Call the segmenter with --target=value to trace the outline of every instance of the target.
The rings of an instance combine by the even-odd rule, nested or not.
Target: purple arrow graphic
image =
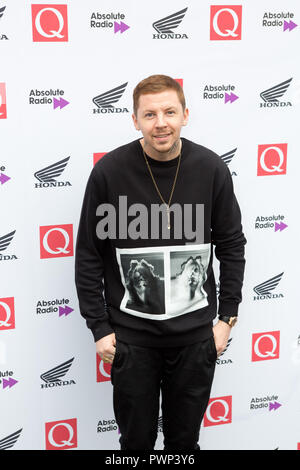
[[[272,409],[276,410],[281,406],[282,406],[281,404],[275,401],[274,403],[269,403],[269,411],[274,410]]]
[[[8,380],[4,378],[3,381],[3,389],[7,387],[11,388],[13,386],[17,383],[18,383],[18,381],[13,379],[13,378],[10,377],[9,380]]]
[[[64,107],[69,104],[69,102],[65,100],[61,97],[59,100],[56,98],[53,99],[54,110],[55,109],[58,107],[61,109]]]
[[[2,173],[0,175],[0,180],[1,184],[3,184],[9,180],[10,178],[11,180],[11,178]]]
[[[59,307],[59,316],[66,315],[66,316],[71,313],[74,309],[71,308],[67,306],[63,307]]]
[[[284,21],[284,27],[283,31],[290,30],[288,31],[292,31],[295,27],[299,26],[298,25],[294,23],[294,22],[290,20],[290,22]]]
[[[279,230],[281,231],[285,229],[288,226],[282,222],[279,223],[275,222],[275,232]]]
[[[121,33],[121,34],[125,31],[130,28],[128,25],[121,21],[119,25],[119,23],[115,21],[114,24],[114,33],[117,33],[119,30]]]
[[[235,101],[235,100],[239,98],[238,96],[231,92],[230,96],[228,93],[225,93],[225,104],[229,101],[231,103]]]

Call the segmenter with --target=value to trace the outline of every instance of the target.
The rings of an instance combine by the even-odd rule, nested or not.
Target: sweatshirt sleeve
[[[104,262],[103,258],[104,246],[104,241],[97,238],[96,231],[97,220],[96,215],[96,210],[98,206],[102,201],[102,197],[100,193],[99,187],[104,188],[96,172],[94,167],[88,180],[84,196],[79,223],[76,243],[75,256],[75,281],[79,303],[80,313],[86,321],[87,326],[91,331],[94,337],[95,342],[105,336],[114,332],[109,322],[108,315],[105,308],[104,287]]]
[[[242,229],[240,208],[234,193],[232,178],[229,170],[226,164],[220,159],[220,165],[217,171],[216,181],[216,188],[212,214],[212,242],[215,246],[215,255],[220,263],[220,276],[219,305],[218,314],[232,316],[238,315],[238,306],[242,299],[242,288],[244,275],[245,263],[244,254],[245,250],[244,246],[247,242]]]

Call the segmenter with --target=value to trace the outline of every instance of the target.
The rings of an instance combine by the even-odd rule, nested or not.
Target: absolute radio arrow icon
[[[284,20],[284,24],[283,31],[289,30],[290,31],[291,31],[298,26],[298,25],[294,23],[294,22],[290,20],[289,22],[285,21]]]
[[[61,109],[64,107],[69,104],[69,102],[65,100],[61,97],[59,100],[56,98],[53,99],[54,110],[55,109],[58,107]]]
[[[8,380],[4,378],[3,381],[3,389],[7,387],[11,388],[13,386],[17,383],[18,383],[18,381],[10,377]]]
[[[66,316],[74,310],[74,309],[71,308],[67,306],[63,307],[59,307],[59,316],[66,315]]]
[[[289,227],[287,225],[282,222],[279,223],[275,222],[275,232],[279,230],[281,231],[285,229],[287,227]]]
[[[2,173],[0,175],[0,183],[3,184],[7,182],[7,181],[11,179],[11,178]]]
[[[114,21],[114,33],[117,33],[119,30],[121,33],[121,34],[125,31],[130,28],[128,25],[121,21],[120,24],[118,22]]]
[[[225,93],[225,104],[229,101],[231,103],[238,99],[239,97],[233,93],[231,91],[231,94]]]
[[[272,403],[270,401],[269,406],[269,411],[274,410],[272,409],[276,410],[281,406],[282,406],[281,404],[275,401],[276,402]]]

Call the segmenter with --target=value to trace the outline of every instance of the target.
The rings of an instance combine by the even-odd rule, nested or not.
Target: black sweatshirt
[[[181,137],[182,143],[181,160],[177,179],[170,206],[171,229],[167,228],[167,211],[159,196],[147,167],[140,142],[136,140],[104,155],[95,165],[89,177],[83,201],[76,244],[75,278],[80,310],[96,341],[115,331],[117,339],[127,343],[148,347],[168,347],[188,345],[212,336],[212,322],[217,312],[216,286],[212,265],[214,244],[216,257],[220,262],[220,284],[218,314],[237,315],[241,296],[245,264],[244,253],[245,238],[242,230],[240,209],[234,194],[232,179],[228,168],[221,158],[209,149]],[[158,188],[164,200],[168,203],[178,163],[179,157],[163,162],[146,156]]]

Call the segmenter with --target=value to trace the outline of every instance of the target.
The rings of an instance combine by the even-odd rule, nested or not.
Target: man
[[[217,356],[221,354],[227,344],[231,329],[237,318],[244,273],[244,246],[246,242],[242,230],[240,209],[234,194],[230,172],[220,157],[206,148],[181,137],[181,128],[187,124],[189,115],[182,88],[174,79],[163,75],[154,75],[140,82],[133,93],[134,107],[133,122],[136,129],[142,133],[143,137],[107,153],[94,167],[88,181],[83,203],[76,245],[76,284],[81,312],[93,334],[97,352],[105,362],[112,364],[111,375],[114,411],[121,434],[121,450],[152,450],[157,437],[160,391],[165,451],[199,450],[198,440],[201,422],[209,399]],[[212,266],[213,246],[220,263],[220,291],[217,323],[213,326],[217,311],[216,288]]]

